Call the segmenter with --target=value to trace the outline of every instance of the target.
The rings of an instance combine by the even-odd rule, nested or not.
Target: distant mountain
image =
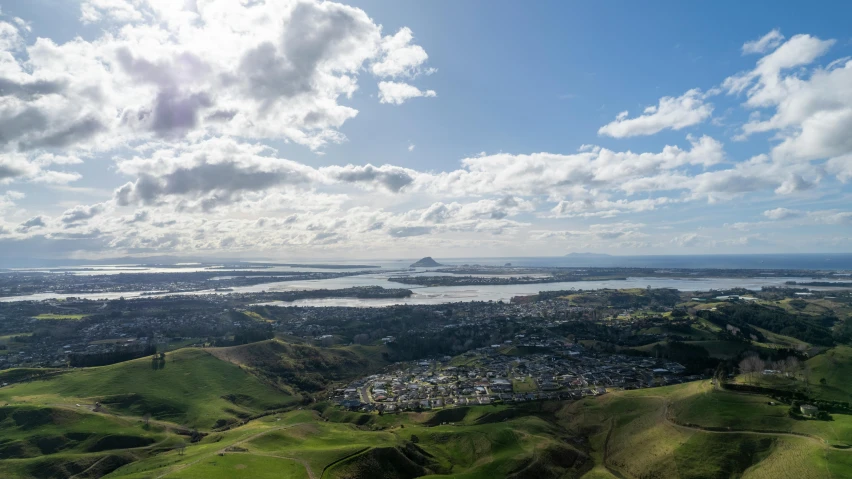
[[[409,266],[413,268],[422,267],[439,267],[444,265],[437,262],[431,257],[425,257]]]
[[[575,257],[592,258],[596,258],[611,257],[611,255],[607,254],[591,253],[585,252],[587,253],[583,253],[571,252],[573,253],[566,254],[565,257]]]

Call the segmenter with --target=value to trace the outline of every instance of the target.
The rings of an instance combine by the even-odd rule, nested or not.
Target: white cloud
[[[772,220],[783,220],[801,217],[802,216],[802,212],[785,208],[775,208],[775,209],[764,211],[763,215]]]
[[[363,185],[370,187],[379,186],[393,192],[398,192],[414,182],[414,178],[418,175],[417,171],[390,165],[384,165],[377,167],[370,164],[359,166],[349,164],[345,166],[330,166],[321,168],[318,173],[333,181]]]
[[[666,197],[659,197],[651,199],[632,200],[620,199],[615,201],[590,199],[580,200],[562,200],[556,206],[552,208],[550,212],[553,217],[561,218],[584,217],[612,217],[626,213],[637,212],[652,211],[661,206],[675,202],[676,201]]]
[[[776,48],[785,39],[778,29],[774,29],[759,39],[753,41],[749,41],[743,44],[742,49],[743,55],[761,53],[765,53]]]
[[[94,23],[106,20],[122,23],[129,23],[143,21],[144,17],[140,11],[128,0],[84,0],[81,4],[81,15],[80,20],[84,23]]]
[[[720,163],[725,157],[722,144],[709,136],[699,138],[688,137],[692,149],[686,150],[676,146],[667,146],[659,153],[616,152],[608,149],[598,148],[570,155],[543,153],[520,155],[502,154],[479,156],[462,160],[463,169],[430,175],[422,174],[415,177],[415,188],[429,191],[463,196],[480,194],[547,195],[560,198],[588,193],[591,188],[617,190],[630,194],[658,189],[678,189],[687,187],[681,182],[664,181],[664,188],[655,188],[642,180],[668,174],[681,168],[694,165],[707,167]]]
[[[686,233],[675,237],[671,239],[671,243],[681,247],[693,247],[698,246],[707,242],[711,238],[692,232],[694,233]]]
[[[411,31],[404,27],[395,35],[382,37],[381,28],[362,10],[337,3],[314,1],[282,2],[261,0],[249,3],[220,0],[182,2],[159,0],[85,0],[80,8],[83,20],[106,26],[102,34],[91,42],[78,38],[61,45],[43,37],[25,49],[25,54],[0,68],[0,88],[17,92],[0,106],[0,148],[27,150],[71,147],[104,150],[160,139],[200,138],[206,135],[229,135],[256,140],[285,140],[317,149],[328,143],[345,140],[339,128],[359,112],[340,103],[357,92],[359,76],[368,68],[380,77],[415,76],[428,56],[421,47],[412,43]],[[383,99],[396,104],[414,96],[434,96],[434,90],[420,91],[406,83],[392,84]],[[24,48],[19,31],[10,23],[0,23],[0,46],[5,50]]]
[[[795,205],[798,197],[814,198],[816,187],[852,181],[850,62],[842,58],[819,68],[811,66],[833,43],[805,35],[785,40],[777,31],[743,46],[743,53],[763,53],[754,69],[731,77],[723,83],[729,94],[741,94],[752,114],[739,136],[769,131],[777,141],[770,153],[749,159],[727,154],[721,142],[707,135],[688,135],[682,145],[617,151],[588,143],[566,154],[537,151],[471,155],[454,168],[439,168],[440,162],[413,166],[411,154],[398,163],[380,156],[345,164],[352,156],[328,155],[319,166],[286,146],[287,160],[268,144],[295,143],[316,150],[344,139],[342,127],[358,114],[351,100],[367,76],[379,78],[379,101],[390,105],[437,94],[416,86],[415,78],[431,73],[426,53],[406,26],[389,36],[361,10],[332,2],[251,1],[85,0],[80,11],[96,36],[64,42],[30,38],[22,22],[0,23],[0,123],[0,184],[23,183],[56,196],[56,207],[43,200],[31,212],[16,194],[0,192],[2,235],[41,250],[121,253],[250,251],[309,256],[359,253],[386,256],[392,251],[446,251],[455,247],[475,255],[518,249],[532,239],[538,252],[614,249],[670,251],[674,248],[744,248],[766,241],[764,237],[731,231],[794,229],[802,223],[841,230],[852,223],[852,213],[840,210],[809,210]],[[708,98],[719,92],[693,89],[678,97],[665,97],[638,115],[622,112],[598,134],[620,138],[684,129],[707,121],[714,112]],[[695,205],[741,198],[764,200],[773,195],[786,195],[783,208],[766,210],[761,223],[725,223],[721,239],[711,226],[684,232],[683,217],[698,218],[712,206]],[[120,187],[103,195],[93,188],[62,186],[100,167],[80,164],[113,156]],[[7,242],[0,244],[4,254],[22,249]],[[654,216],[654,229],[638,223]],[[500,144],[473,148],[500,151]],[[613,216],[632,221],[602,223]],[[93,199],[80,202],[83,192]]]
[[[379,93],[380,103],[386,103],[399,105],[412,98],[423,97],[433,97],[438,96],[434,90],[421,90],[414,86],[406,83],[387,81],[379,82]]]
[[[640,231],[646,226],[640,223],[624,222],[616,222],[618,223],[594,224],[589,225],[588,229],[574,230],[561,230],[557,231],[549,230],[542,230],[532,231],[532,238],[538,240],[544,240],[552,238],[562,238],[583,237],[596,240],[601,240],[606,241],[643,238],[648,235]]]
[[[641,116],[633,118],[628,118],[628,112],[621,112],[613,122],[603,126],[598,130],[598,134],[618,138],[622,138],[645,135],[652,135],[666,129],[679,130],[702,122],[711,116],[714,107],[705,101],[705,95],[698,89],[691,89],[679,97],[664,97],[660,99],[658,105],[647,107]]]
[[[105,211],[105,204],[96,204],[94,205],[79,205],[71,209],[65,211],[59,219],[61,223],[68,227],[77,226],[91,219]]]
[[[22,48],[24,44],[24,41],[17,27],[8,22],[0,21],[0,52],[9,52],[16,51]]]
[[[395,35],[384,37],[380,45],[381,55],[380,59],[371,65],[371,70],[376,76],[393,78],[401,76],[408,77],[413,77],[420,73],[420,67],[428,60],[428,55],[423,47],[411,43],[413,39],[413,32],[408,28],[403,26]]]
[[[755,109],[774,108],[774,114],[764,120],[758,114],[743,126],[740,138],[746,138],[755,133],[764,132],[776,132],[776,138],[782,141],[772,149],[772,160],[781,163],[802,163],[828,159],[824,170],[845,181],[849,178],[848,159],[852,152],[852,138],[848,133],[852,128],[852,60],[842,59],[832,62],[826,67],[816,67],[807,72],[799,67],[809,65],[828,52],[835,40],[824,40],[808,35],[796,35],[759,60],[755,69],[729,78],[724,82],[730,93],[746,92],[746,106]],[[782,188],[782,192],[797,187],[792,182],[788,188]]]
[[[81,174],[74,172],[64,172],[47,170],[39,173],[32,181],[37,183],[56,184],[67,184],[78,180],[82,178]]]
[[[826,224],[837,225],[852,225],[852,211],[824,210],[814,211],[808,212],[808,216],[818,222]]]

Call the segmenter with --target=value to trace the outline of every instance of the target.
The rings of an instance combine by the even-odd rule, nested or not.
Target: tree
[[[745,357],[739,364],[740,369],[741,373],[747,376],[752,375],[765,369],[765,363],[757,354],[752,354]]]
[[[826,385],[827,383],[826,377],[825,379],[824,377],[819,380],[819,381],[821,385]]]
[[[793,356],[788,356],[785,360],[783,369],[784,373],[788,376],[796,376],[801,368],[801,363],[797,357]]]

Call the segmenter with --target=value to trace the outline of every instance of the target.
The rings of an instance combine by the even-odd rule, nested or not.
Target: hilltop
[[[0,402],[33,406],[48,405],[55,406],[92,407],[97,403],[101,404],[100,410],[114,414],[136,416],[150,414],[153,418],[188,427],[209,428],[235,423],[266,410],[285,407],[295,404],[299,398],[290,390],[273,386],[236,365],[218,359],[203,349],[187,348],[166,354],[160,359],[148,357],[107,366],[76,369],[44,379],[15,384],[0,389]]]
[[[410,267],[414,268],[421,267],[439,267],[444,265],[437,262],[431,257],[425,257],[410,265]]]

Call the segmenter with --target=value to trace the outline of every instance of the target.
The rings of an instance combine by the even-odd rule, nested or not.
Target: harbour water
[[[612,289],[631,288],[672,288],[684,291],[707,291],[713,289],[743,288],[757,290],[765,286],[781,286],[787,281],[808,282],[814,279],[805,277],[781,277],[771,276],[752,278],[679,278],[633,277],[621,280],[586,281],[509,285],[445,286],[429,287],[396,283],[388,280],[392,272],[379,273],[320,280],[278,282],[232,288],[234,293],[328,289],[339,289],[360,286],[380,286],[386,288],[404,288],[412,290],[414,294],[407,298],[380,299],[337,298],[299,300],[292,302],[277,302],[273,304],[285,306],[338,306],[375,307],[399,304],[434,304],[475,301],[509,301],[512,297],[535,294],[541,291],[580,289],[587,290],[608,288]],[[63,299],[69,296],[94,300],[102,300],[140,297],[143,291],[133,292],[65,295],[46,293],[0,298],[2,302],[55,299]],[[226,294],[212,290],[170,294],[175,295]],[[168,294],[147,294],[146,297],[158,297]],[[832,289],[828,288],[809,288],[814,289]]]

